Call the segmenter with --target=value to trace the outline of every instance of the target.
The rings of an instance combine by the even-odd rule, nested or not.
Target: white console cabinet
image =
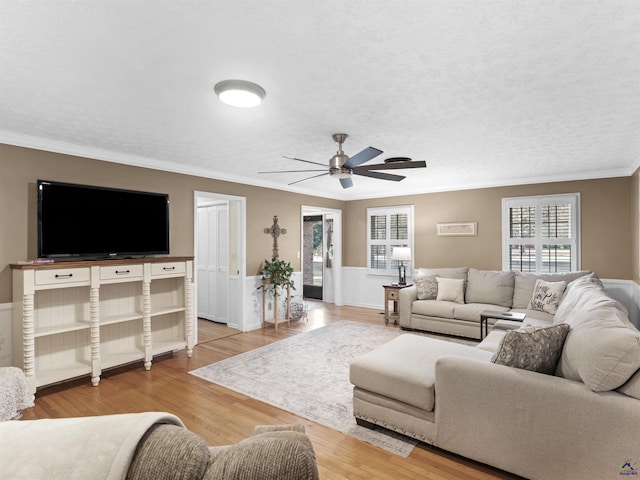
[[[33,393],[36,388],[89,374],[94,387],[98,385],[103,369],[143,360],[146,370],[150,369],[154,355],[186,348],[188,357],[192,355],[194,314],[193,295],[193,257],[167,257],[121,260],[60,262],[48,264],[13,264],[14,364],[23,369]]]

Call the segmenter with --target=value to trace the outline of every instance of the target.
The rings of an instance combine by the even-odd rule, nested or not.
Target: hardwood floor
[[[241,333],[228,327],[199,319],[199,343],[195,348],[191,359],[183,351],[155,359],[151,370],[147,371],[139,364],[104,372],[99,387],[93,387],[87,378],[38,390],[34,407],[24,412],[23,419],[68,417],[149,411],[166,411],[179,416],[189,429],[203,437],[209,445],[223,445],[237,442],[250,435],[255,425],[298,423],[303,424],[315,447],[321,479],[378,479],[411,480],[422,478],[434,480],[455,479],[511,479],[520,478],[420,443],[407,459],[402,458],[336,431],[188,374],[189,371],[249,350],[343,319],[385,325],[381,311],[354,307],[337,307],[312,301],[307,320],[292,322],[291,327],[280,324],[277,333],[272,326],[251,332]]]

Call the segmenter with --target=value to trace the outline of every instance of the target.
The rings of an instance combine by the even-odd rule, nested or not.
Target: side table
[[[393,324],[396,325],[398,324],[399,312],[398,304],[399,294],[399,290],[407,287],[413,284],[402,285],[396,284],[389,284],[387,285],[383,285],[385,298],[384,303],[385,307],[384,314],[385,324],[388,325],[390,319],[393,319]],[[393,302],[393,310],[394,311],[390,312],[389,307],[389,301]]]
[[[487,336],[488,332],[488,319],[491,318],[501,320],[507,320],[521,322],[525,319],[526,315],[525,313],[513,312],[509,312],[491,311],[487,310],[480,313],[480,340]]]

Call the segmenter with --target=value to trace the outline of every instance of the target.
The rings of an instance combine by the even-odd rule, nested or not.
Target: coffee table
[[[522,322],[525,319],[526,315],[525,313],[513,312],[504,312],[487,310],[480,313],[480,339],[482,340],[488,333],[488,319],[491,318],[501,320],[506,320]]]

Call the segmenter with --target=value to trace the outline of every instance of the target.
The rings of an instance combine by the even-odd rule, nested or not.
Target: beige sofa
[[[313,447],[302,425],[256,427],[253,436],[229,446],[207,447],[203,439],[186,429],[180,419],[171,414],[160,412],[142,413],[70,418],[21,421],[17,420],[0,423],[0,470],[6,478],[17,480],[59,479],[70,480],[98,479],[115,480],[123,479],[132,480],[211,480],[215,479],[234,480],[254,479],[259,480],[317,480],[319,476]]]
[[[550,321],[528,316],[523,325],[497,324],[486,339],[474,347],[412,333],[404,334],[351,363],[350,378],[354,386],[354,414],[359,424],[369,426],[379,425],[455,453],[531,479],[557,479],[616,478],[633,472],[640,460],[640,333],[629,321],[624,307],[608,296],[596,275],[585,275],[569,283]]]
[[[456,268],[418,268],[413,278],[414,284],[399,291],[399,324],[404,329],[419,330],[480,339],[480,316],[483,311],[507,312],[511,311],[525,313],[528,318],[538,318],[543,321],[551,321],[553,316],[546,312],[529,308],[537,279],[552,282],[563,281],[567,283],[581,276],[591,273],[587,271],[541,274],[501,271],[482,270],[464,267]],[[489,325],[493,325],[497,319],[488,318]]]

